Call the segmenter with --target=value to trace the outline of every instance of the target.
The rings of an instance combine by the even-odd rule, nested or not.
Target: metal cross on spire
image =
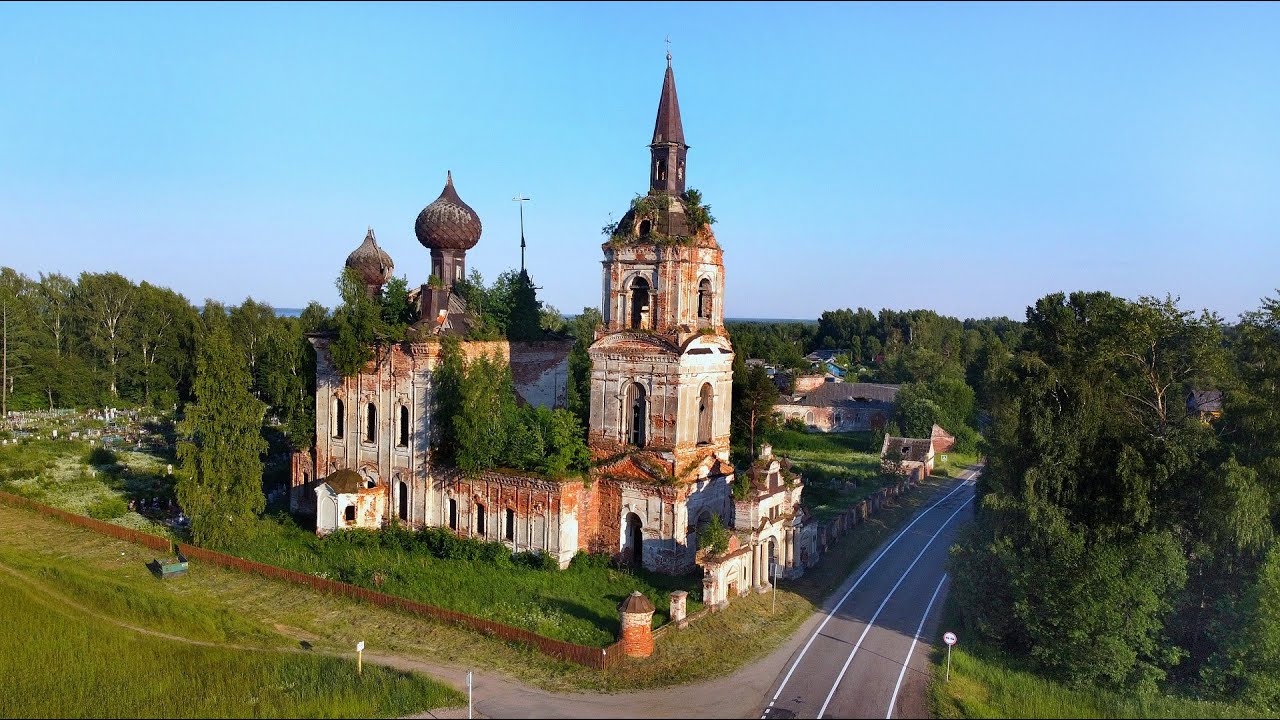
[[[670,46],[671,44],[668,33],[665,40],[666,46],[666,57],[669,68],[670,66],[672,57],[670,51]]]
[[[521,240],[520,244],[521,252],[521,269],[522,275],[525,271],[525,251],[526,245],[523,224],[523,202],[531,199],[522,195],[524,194],[519,194],[511,200],[520,203],[520,220]]]

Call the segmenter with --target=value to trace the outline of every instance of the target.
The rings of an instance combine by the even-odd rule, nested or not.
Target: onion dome
[[[481,235],[482,229],[481,221],[473,209],[460,199],[453,185],[450,171],[446,184],[439,198],[423,209],[417,218],[415,230],[419,242],[428,249],[437,250],[468,250],[476,245]]]
[[[345,266],[356,271],[361,280],[368,286],[383,286],[392,276],[394,265],[390,256],[377,245],[373,230],[369,228],[366,237],[359,247],[348,256]]]

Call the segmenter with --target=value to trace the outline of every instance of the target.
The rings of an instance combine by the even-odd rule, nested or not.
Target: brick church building
[[[354,377],[341,377],[330,360],[328,336],[311,337],[317,354],[316,447],[293,457],[291,504],[296,510],[315,513],[319,534],[352,527],[380,528],[394,519],[411,526],[447,527],[464,536],[509,543],[514,550],[551,553],[564,567],[578,551],[603,552],[652,570],[686,573],[698,565],[697,532],[715,515],[745,537],[738,592],[766,584],[768,558],[776,558],[784,576],[804,569],[793,546],[802,515],[796,484],[753,480],[749,500],[735,502],[729,454],[733,348],[723,322],[724,256],[696,194],[686,194],[687,151],[673,73],[668,55],[648,164],[649,191],[634,202],[603,247],[602,325],[589,349],[591,363],[588,441],[594,463],[588,479],[558,479],[507,470],[486,471],[470,478],[455,468],[433,465],[430,446],[433,372],[441,359],[440,334],[466,335],[471,317],[453,285],[465,276],[466,252],[480,241],[481,219],[461,198],[449,175],[440,197],[421,211],[414,228],[418,239],[430,253],[433,279],[409,294],[419,314],[412,340],[384,349]],[[495,353],[510,364],[519,400],[533,405],[565,406],[570,341],[461,341],[467,359]],[[374,294],[391,276],[392,262],[371,232],[347,260]]]

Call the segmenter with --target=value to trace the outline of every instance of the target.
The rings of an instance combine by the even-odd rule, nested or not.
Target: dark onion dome
[[[394,265],[390,256],[378,246],[373,231],[369,228],[366,237],[359,247],[348,256],[345,266],[356,271],[360,278],[366,285],[381,286],[387,282],[392,276]]]
[[[415,230],[419,242],[428,249],[439,250],[468,250],[476,245],[481,235],[482,229],[481,221],[473,209],[460,199],[452,183],[451,173],[449,171],[446,184],[439,198],[423,209],[417,218]]]

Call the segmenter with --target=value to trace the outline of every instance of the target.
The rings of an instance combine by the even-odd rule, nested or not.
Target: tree
[[[456,443],[453,454],[457,466],[466,473],[473,474],[498,466],[511,455],[507,452],[508,434],[513,424],[512,418],[516,411],[513,380],[508,366],[499,359],[482,356],[468,363],[465,372],[465,380],[462,384],[457,411],[452,420]]]
[[[190,519],[193,539],[198,544],[216,548],[230,547],[247,536],[266,504],[262,489],[262,455],[268,447],[260,432],[266,406],[250,392],[251,381],[244,354],[233,346],[229,325],[224,308],[216,302],[206,301],[203,319],[203,333],[199,343],[194,388],[194,401],[185,407],[185,417],[178,423],[178,456],[183,466],[183,475],[178,481],[176,490],[179,502]]]
[[[363,283],[352,269],[347,268],[339,275],[336,284],[343,302],[334,312],[333,322],[338,332],[329,349],[334,368],[344,377],[353,377],[369,362],[375,358],[375,346],[387,336],[386,329],[381,317],[382,311],[378,300],[367,295]]]
[[[589,427],[590,418],[591,362],[588,349],[595,341],[595,333],[603,324],[603,317],[598,309],[591,307],[584,307],[581,313],[573,320],[572,331],[575,341],[568,358],[569,377],[566,392],[567,408],[577,417],[582,428]]]
[[[30,282],[25,277],[8,267],[0,268],[0,417],[7,416],[9,399],[13,392],[14,371],[26,367],[26,359],[29,348],[32,318],[28,299]]]
[[[96,352],[104,364],[109,381],[109,393],[112,398],[119,398],[119,372],[122,361],[133,345],[132,340],[128,335],[138,298],[137,288],[126,278],[118,273],[110,272],[102,274],[80,273],[76,304],[91,348]]]
[[[229,315],[231,335],[234,345],[245,355],[247,368],[253,380],[253,394],[260,399],[263,397],[263,379],[261,375],[262,359],[267,350],[269,338],[276,328],[276,314],[273,306],[268,303],[255,301],[252,297],[247,297],[240,306],[232,308]]]
[[[732,429],[736,428],[739,444],[745,435],[752,459],[756,456],[757,438],[775,423],[773,410],[778,397],[778,390],[763,367],[757,366],[745,367],[740,354],[734,358],[732,417]]]

